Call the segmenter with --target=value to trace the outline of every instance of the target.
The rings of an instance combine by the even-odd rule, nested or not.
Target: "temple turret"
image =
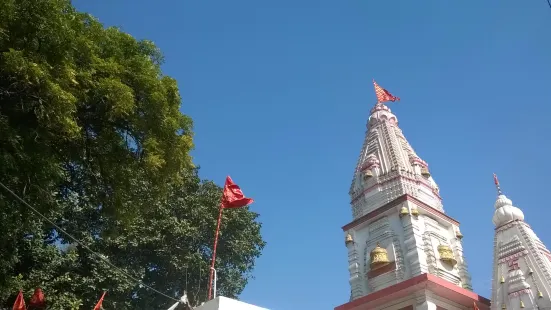
[[[371,110],[367,123],[366,134],[354,174],[350,191],[353,221],[343,227],[348,255],[352,303],[357,303],[356,299],[374,298],[375,292],[390,290],[410,282],[427,281],[439,281],[459,292],[457,296],[476,295],[471,292],[471,280],[463,254],[459,224],[456,220],[445,214],[438,187],[431,174],[428,165],[411,147],[398,125],[398,119],[384,102],[399,100],[374,82],[378,101]],[[421,294],[412,303],[421,309],[428,305],[435,305],[434,301],[425,294]],[[461,299],[461,303],[471,304],[475,297]],[[375,305],[371,301],[364,305],[368,310]]]
[[[513,205],[511,200],[501,193],[498,181],[494,174],[494,180],[498,190],[498,196],[494,206],[495,210],[493,220],[495,226],[493,278],[492,293],[492,302],[491,309],[551,309],[550,295],[551,291],[551,254],[525,221],[524,214],[521,210]]]
[[[430,174],[428,164],[417,155],[406,139],[398,125],[398,119],[384,103],[377,103],[371,111],[367,124],[367,130],[353,178],[350,193],[354,218],[360,217],[405,194],[415,197],[439,211],[444,212],[438,186]],[[382,190],[378,185],[383,185],[390,190]]]

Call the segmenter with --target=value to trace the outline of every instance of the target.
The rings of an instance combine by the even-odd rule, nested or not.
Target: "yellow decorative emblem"
[[[455,266],[457,263],[452,250],[449,246],[445,245],[439,245],[438,248],[437,247],[440,256],[440,260],[453,266]]]
[[[431,175],[427,167],[422,167],[421,169],[421,173],[424,177],[428,177],[427,178],[431,176]]]
[[[390,263],[387,250],[381,247],[379,243],[378,242],[376,246],[370,253],[370,267],[372,270],[386,265]]]
[[[346,236],[345,240],[345,244],[347,245],[353,243],[354,241],[352,236],[349,232]]]

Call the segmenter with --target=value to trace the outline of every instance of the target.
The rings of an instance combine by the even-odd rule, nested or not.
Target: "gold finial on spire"
[[[349,233],[347,233],[345,240],[345,244],[347,245],[353,243],[354,243],[354,241],[352,235]]]
[[[498,180],[497,176],[494,172],[493,177],[494,177],[494,181],[497,191],[498,195],[502,195],[502,190],[501,192],[500,184]]]

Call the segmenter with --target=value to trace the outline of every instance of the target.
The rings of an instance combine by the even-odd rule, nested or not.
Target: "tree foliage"
[[[176,81],[161,73],[162,54],[151,41],[140,41],[115,28],[106,28],[88,14],[77,12],[68,0],[0,0],[0,181],[17,193],[50,220],[82,242],[78,244],[4,191],[0,190],[0,302],[8,307],[20,288],[29,296],[37,285],[43,288],[51,309],[92,308],[104,289],[109,291],[103,306],[109,309],[165,309],[172,301],[127,279],[124,273],[140,280],[167,295],[177,297],[186,289],[194,304],[205,300],[211,251],[221,191],[213,182],[200,180],[189,153],[193,147],[191,119],[180,112],[181,100]],[[230,298],[242,292],[264,244],[256,214],[246,208],[226,211],[218,251],[219,292]],[[82,245],[100,253],[121,270],[114,269],[86,249]]]

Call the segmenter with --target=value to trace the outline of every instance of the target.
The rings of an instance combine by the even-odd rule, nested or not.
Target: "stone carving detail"
[[[366,158],[363,165],[362,166],[361,170],[372,169],[377,168],[380,166],[380,162],[377,158],[373,153],[370,153]]]
[[[432,239],[429,233],[424,233],[423,236],[424,249],[426,257],[428,269],[429,274],[438,275],[437,259],[435,254],[434,247],[432,243]]]
[[[457,285],[459,285],[461,281],[459,277],[449,272],[438,267],[436,254],[434,250],[434,246],[431,239],[437,239],[439,243],[444,245],[448,245],[448,241],[445,237],[434,231],[427,230],[423,235],[423,239],[425,246],[424,248],[428,266],[429,272],[431,274],[437,275],[439,277],[447,280]],[[453,269],[459,268],[463,263],[460,259],[459,262]]]
[[[388,229],[389,227],[389,222],[387,217],[385,216],[369,224],[369,232],[370,236],[376,236],[378,230]]]
[[[529,251],[533,253],[535,257],[538,266],[542,271],[546,281],[551,284],[551,276],[549,268],[549,264],[544,263],[542,254],[539,250],[534,238],[530,238],[528,232],[531,228],[527,224],[523,222],[517,222],[519,230],[529,249]]]
[[[516,234],[511,240],[506,243],[502,244],[501,248],[499,250],[498,258],[500,263],[504,263],[508,261],[514,257],[515,258],[528,253]]]
[[[508,290],[509,296],[517,296],[520,294],[529,293],[530,291],[530,286],[526,281],[524,274],[520,269],[515,269],[511,271],[510,271],[508,275]],[[522,291],[526,290],[526,292]]]
[[[359,259],[357,253],[357,246],[355,242],[351,242],[347,244],[348,252],[348,261],[349,265],[348,267],[350,275],[349,281],[351,288],[351,298],[354,299],[361,297],[363,294],[360,272],[359,267]]]
[[[364,257],[363,264],[364,269],[366,272],[370,270],[369,265],[369,252],[377,243],[386,248],[391,243],[394,250],[394,262],[396,265],[396,269],[390,273],[382,275],[374,279],[369,279],[367,284],[370,292],[374,291],[381,288],[380,286],[390,282],[395,283],[404,280],[404,260],[399,238],[397,234],[392,231],[387,217],[384,217],[372,223],[371,223],[369,228],[370,234],[370,238],[366,242],[366,246],[363,253]]]
[[[425,230],[429,231],[433,231],[439,233],[440,233],[441,227],[440,229],[440,225],[437,221],[432,218],[428,216],[424,216]]]
[[[456,239],[451,241],[454,245],[454,249],[460,262],[457,267],[458,268],[460,279],[461,277],[462,287],[464,288],[472,291],[472,287],[471,278],[468,272],[467,267],[468,267],[467,262],[463,254],[463,250],[461,242]]]

